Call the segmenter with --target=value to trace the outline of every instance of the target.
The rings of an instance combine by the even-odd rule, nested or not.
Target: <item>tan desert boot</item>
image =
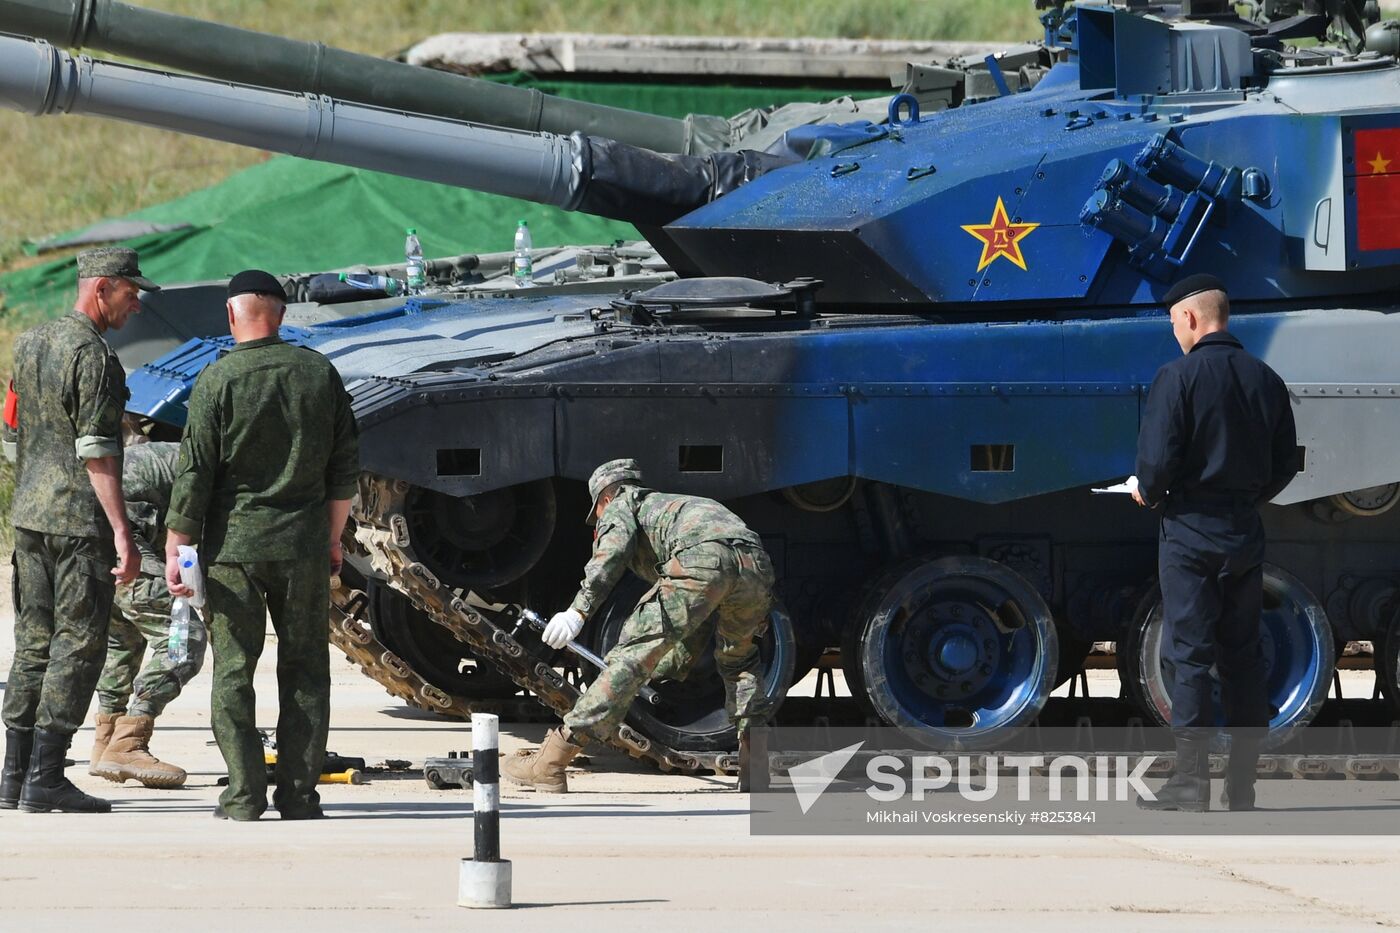
[[[156,788],[171,788],[183,786],[188,775],[183,769],[155,758],[149,751],[149,743],[153,730],[153,718],[146,716],[122,716],[117,720],[112,738],[100,763],[92,773],[113,782],[121,783],[129,779],[136,779],[146,786]]]
[[[574,744],[563,737],[562,730],[554,729],[548,733],[541,747],[534,751],[523,751],[506,760],[503,766],[503,772],[512,782],[542,791],[563,793],[568,791],[566,767],[582,750],[581,746]]]
[[[99,712],[96,717],[94,742],[90,756],[88,774],[98,776],[97,768],[109,744],[113,734],[115,724],[121,714],[117,713],[109,714]]]

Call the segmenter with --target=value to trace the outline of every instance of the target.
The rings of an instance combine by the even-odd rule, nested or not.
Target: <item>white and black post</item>
[[[512,867],[510,861],[500,859],[499,820],[499,721],[497,715],[472,713],[474,804],[473,808],[474,858],[460,860],[458,906],[478,908],[509,908],[511,904]]]

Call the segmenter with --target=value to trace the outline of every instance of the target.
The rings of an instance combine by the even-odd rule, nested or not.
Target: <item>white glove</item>
[[[542,637],[543,642],[553,648],[561,648],[575,639],[580,632],[584,624],[584,617],[572,608],[554,614],[544,629]]]

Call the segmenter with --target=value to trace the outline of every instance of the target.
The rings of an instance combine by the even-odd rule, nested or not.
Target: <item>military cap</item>
[[[1223,282],[1216,276],[1204,273],[1190,275],[1178,281],[1166,294],[1163,298],[1163,304],[1169,309],[1176,304],[1194,295],[1209,291],[1227,291]]]
[[[270,295],[287,302],[287,295],[280,281],[265,271],[253,269],[243,271],[233,276],[228,285],[228,298],[250,293]]]
[[[597,503],[603,492],[616,483],[627,481],[640,484],[643,480],[640,468],[634,459],[624,458],[606,462],[595,470],[589,480],[588,487],[592,503],[586,521],[590,525],[595,524]]]
[[[141,289],[153,292],[159,290],[159,286],[142,276],[138,264],[138,254],[133,248],[109,246],[90,249],[79,253],[76,258],[78,278],[83,279],[102,277],[123,277],[133,282]]]

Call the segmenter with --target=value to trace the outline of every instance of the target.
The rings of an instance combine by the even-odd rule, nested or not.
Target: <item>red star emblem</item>
[[[1004,257],[1023,270],[1028,268],[1019,244],[1022,239],[1039,226],[1039,223],[1011,223],[1006,212],[1002,199],[998,196],[992,220],[986,225],[962,225],[962,229],[982,242],[983,246],[977,271],[981,271],[999,257]]]

